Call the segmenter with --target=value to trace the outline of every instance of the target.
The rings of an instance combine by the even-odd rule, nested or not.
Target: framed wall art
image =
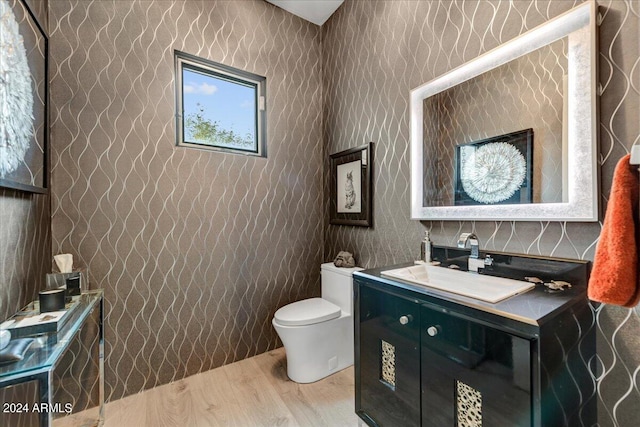
[[[533,157],[533,128],[497,136],[456,146],[455,157],[455,189],[454,202],[455,206],[474,205],[517,204],[532,203],[533,187],[532,183]]]
[[[0,51],[0,97],[2,104],[0,111],[0,187],[4,187],[38,193],[46,193],[48,184],[47,146],[48,142],[48,39],[36,17],[23,0],[0,0],[0,40],[2,44]]]
[[[365,145],[336,153],[330,155],[330,224],[371,227],[373,219],[372,205],[372,177],[373,153],[373,141]]]

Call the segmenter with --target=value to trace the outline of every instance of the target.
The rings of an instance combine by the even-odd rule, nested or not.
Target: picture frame
[[[330,224],[337,225],[346,225],[368,227],[373,227],[373,194],[372,190],[373,142],[369,142],[368,144],[336,153],[330,155]]]
[[[8,85],[0,89],[8,96],[3,100],[8,108],[4,109],[1,119],[6,128],[0,138],[0,187],[44,194],[48,193],[48,145],[49,115],[48,58],[48,37],[33,12],[24,0],[8,0],[8,10],[4,11],[3,31],[11,48],[0,52],[0,61],[12,65],[2,71],[12,75],[1,83]]]
[[[533,185],[532,181],[533,165],[533,143],[534,133],[532,128],[522,130],[469,143],[457,145],[455,151],[455,179],[454,206],[483,205],[518,204],[533,203]]]

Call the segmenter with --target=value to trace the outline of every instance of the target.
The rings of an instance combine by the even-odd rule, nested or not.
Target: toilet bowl
[[[353,364],[354,353],[353,334],[353,288],[352,273],[362,269],[357,267],[353,268],[338,268],[331,263],[321,264],[322,298],[311,298],[289,304],[277,310],[272,323],[284,345],[287,361],[287,374],[290,379],[299,383],[311,383],[326,377]]]

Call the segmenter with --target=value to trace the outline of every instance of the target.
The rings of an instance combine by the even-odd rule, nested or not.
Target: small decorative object
[[[10,331],[2,329],[0,331],[0,350],[4,348],[8,345],[11,340],[11,335]]]
[[[56,312],[64,309],[65,305],[65,289],[51,289],[39,292],[40,313]]]
[[[533,132],[532,128],[525,130],[456,146],[456,153],[455,205],[502,204],[532,203],[532,154]]]
[[[12,5],[6,0],[0,0],[0,77],[0,97],[2,104],[0,111],[0,186],[38,193],[46,193],[47,179],[46,159],[48,126],[47,117],[48,80],[47,75],[48,40],[42,29],[24,0],[15,0]]]
[[[550,283],[546,283],[545,281],[544,285],[551,291],[564,291],[566,286],[566,288],[571,288],[572,286],[569,282],[552,280]]]
[[[536,277],[525,277],[525,280],[539,285],[543,284],[546,287],[548,292],[556,292],[563,291],[567,288],[571,288],[573,286],[569,282],[557,280],[552,280],[549,282],[545,282],[541,279]]]
[[[338,267],[350,268],[355,266],[355,261],[352,254],[349,252],[344,251],[340,251],[334,260],[334,265]]]
[[[65,282],[66,286],[66,293],[67,297],[72,296],[76,296],[81,295],[81,272],[76,272],[70,274],[73,274],[66,278]]]
[[[350,225],[372,227],[372,184],[371,179],[372,175],[373,151],[373,141],[366,145],[336,153],[330,155],[330,166],[331,170],[330,181],[330,223],[338,225]]]

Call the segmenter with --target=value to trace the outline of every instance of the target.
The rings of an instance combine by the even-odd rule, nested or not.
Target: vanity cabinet
[[[357,346],[359,351],[356,376],[362,380],[360,389],[367,396],[360,400],[362,414],[367,414],[380,425],[420,426],[420,353],[420,307],[412,300],[383,293],[367,286],[362,286],[359,293],[360,311],[358,326],[360,340]]]
[[[354,292],[356,412],[369,426],[495,427],[553,427],[595,424],[595,389],[585,362],[596,352],[592,324],[592,315],[585,298],[563,298],[565,302],[572,301],[551,319],[534,324],[477,309],[440,295],[416,289],[412,286],[381,277],[371,270],[354,274]],[[535,307],[536,298],[548,297],[532,291],[531,295],[519,295],[520,302]]]
[[[482,425],[495,426],[526,427],[531,426],[531,351],[534,340],[517,336],[431,304],[423,304],[421,308],[421,346],[422,426],[478,426]]]

